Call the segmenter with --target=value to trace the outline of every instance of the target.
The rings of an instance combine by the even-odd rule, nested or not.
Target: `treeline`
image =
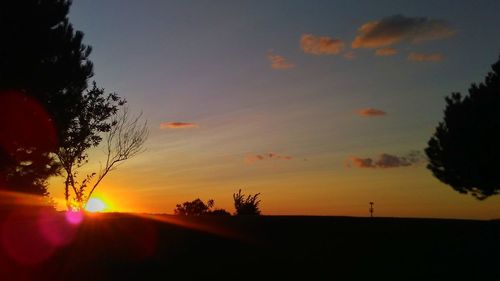
[[[199,198],[192,201],[187,201],[181,204],[177,204],[174,210],[174,214],[178,215],[189,216],[215,215],[224,216],[229,216],[232,214],[224,209],[215,207],[215,202],[212,198],[205,203]],[[241,188],[238,193],[234,193],[233,196],[235,211],[234,215],[260,215],[261,213],[259,206],[261,200],[259,200],[260,193],[246,195],[242,193]]]

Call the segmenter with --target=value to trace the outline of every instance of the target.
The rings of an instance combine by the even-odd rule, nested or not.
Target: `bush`
[[[261,201],[257,200],[260,193],[253,195],[249,194],[245,199],[245,195],[241,193],[241,188],[237,193],[233,194],[234,204],[236,211],[236,215],[260,215],[261,213],[258,206]]]
[[[207,215],[222,216],[231,216],[231,214],[224,209],[215,209],[213,210],[208,212]]]

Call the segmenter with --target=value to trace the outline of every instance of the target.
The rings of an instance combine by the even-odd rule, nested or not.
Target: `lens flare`
[[[105,210],[106,206],[103,201],[97,198],[91,198],[87,203],[85,207],[85,209],[86,211],[94,213],[95,212],[101,212]]]
[[[72,211],[68,210],[70,211],[66,211],[65,216],[67,221],[72,224],[75,225],[76,225],[80,224],[83,220],[84,217],[82,212],[80,211]]]

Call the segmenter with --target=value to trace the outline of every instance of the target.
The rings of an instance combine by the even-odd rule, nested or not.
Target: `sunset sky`
[[[216,206],[233,212],[232,194],[241,188],[246,193],[261,193],[263,214],[342,215],[367,216],[370,201],[375,201],[375,216],[392,216],[474,218],[500,217],[500,195],[481,202],[469,195],[462,195],[435,179],[425,167],[424,147],[442,116],[445,96],[455,91],[466,92],[471,82],[481,82],[500,53],[500,1],[160,1],[108,0],[103,1],[74,1],[69,19],[77,29],[85,33],[85,42],[93,47],[91,58],[95,67],[95,79],[99,85],[126,98],[133,112],[142,111],[151,128],[146,152],[122,165],[103,181],[96,195],[107,201],[112,211],[172,213],[175,204],[200,197],[204,200],[215,199]],[[51,195],[57,199],[63,199],[63,177],[51,180]],[[92,151],[87,171],[97,167],[102,150]]]

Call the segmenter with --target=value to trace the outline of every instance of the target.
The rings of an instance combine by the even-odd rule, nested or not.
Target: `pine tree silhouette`
[[[85,101],[83,96],[88,87],[88,79],[93,76],[93,66],[89,58],[91,48],[82,43],[83,33],[74,30],[68,18],[71,1],[65,0],[6,0],[0,2],[0,33],[2,40],[0,49],[0,188],[43,195],[47,195],[46,180],[60,171],[60,166],[53,155],[60,148],[68,150],[72,149],[68,145],[89,121],[81,118],[80,114]]]
[[[469,94],[464,97],[459,93],[453,93],[446,98],[446,105],[443,122],[439,123],[434,134],[429,141],[425,151],[429,159],[428,167],[439,180],[449,185],[458,192],[466,194],[470,193],[475,197],[481,200],[499,193],[500,189],[500,119],[497,115],[500,111],[500,58],[492,67],[493,71],[488,73],[484,82],[477,85],[473,83],[469,89]]]

